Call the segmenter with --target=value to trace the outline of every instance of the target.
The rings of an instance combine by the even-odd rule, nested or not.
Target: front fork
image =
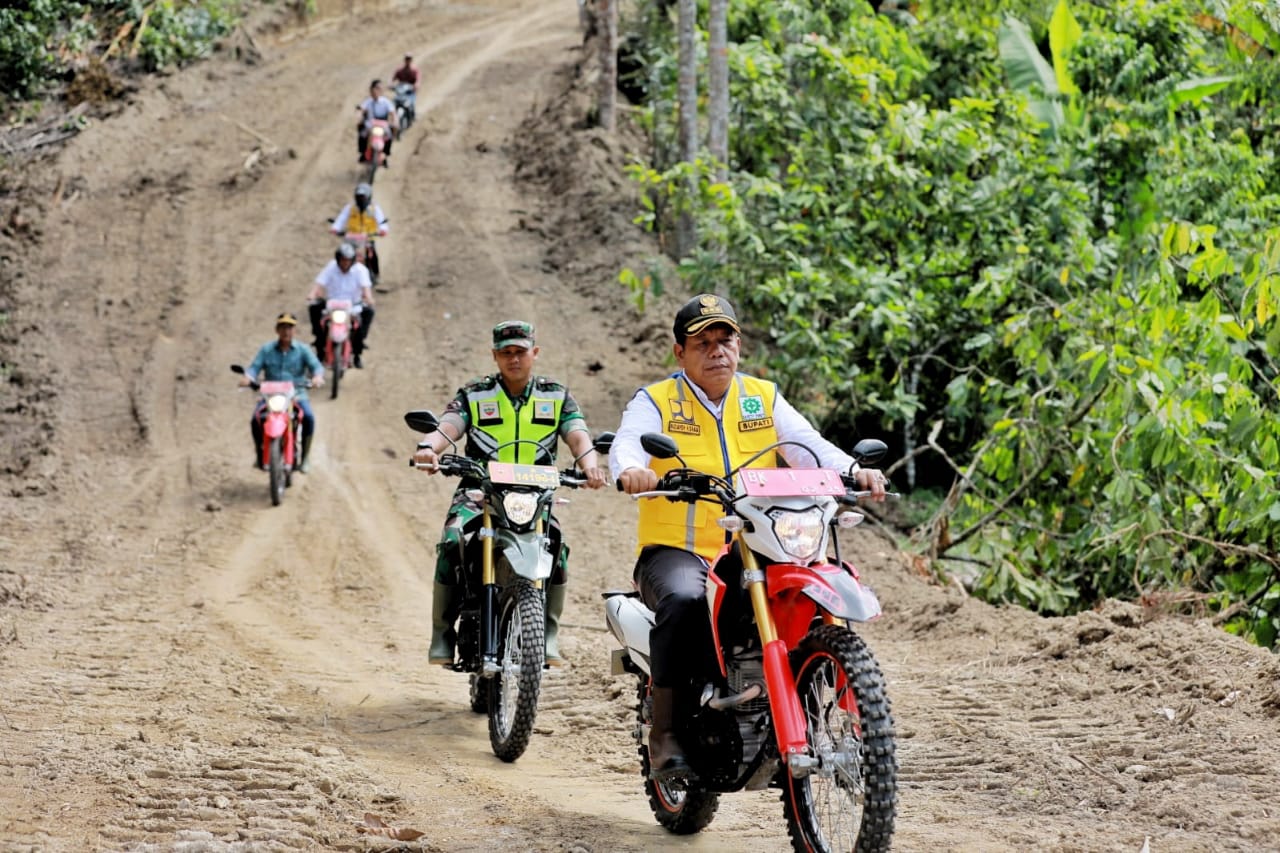
[[[486,501],[483,507],[482,527],[479,534],[482,540],[482,583],[480,613],[481,674],[487,678],[501,671],[501,665],[498,660],[498,648],[500,628],[500,586],[497,582],[494,555],[494,532],[490,507]],[[543,532],[542,519],[537,524],[538,535]],[[536,585],[541,588],[541,580]]]
[[[765,585],[765,575],[754,554],[742,539],[738,539],[744,575],[763,649],[763,664],[769,699],[780,755],[789,768],[801,766],[807,756],[807,728],[802,707],[795,688],[795,682],[785,642],[779,638],[768,602]]]

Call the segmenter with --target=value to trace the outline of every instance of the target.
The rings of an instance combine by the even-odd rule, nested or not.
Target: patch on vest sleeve
[[[774,424],[772,417],[765,417],[752,420],[743,420],[739,422],[738,429],[743,432],[771,428]]]

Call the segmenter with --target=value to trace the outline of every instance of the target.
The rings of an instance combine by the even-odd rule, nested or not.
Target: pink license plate
[[[560,485],[559,471],[553,466],[518,464],[490,461],[487,466],[491,481],[495,483],[535,486],[552,490]]]
[[[745,493],[750,496],[775,497],[826,495],[836,496],[845,494],[846,490],[837,471],[829,469],[813,468],[750,468],[740,472]]]

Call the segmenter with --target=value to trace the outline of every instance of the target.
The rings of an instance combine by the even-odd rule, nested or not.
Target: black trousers
[[[653,682],[656,687],[681,688],[705,682],[715,671],[715,657],[706,598],[707,563],[691,552],[667,546],[647,546],[639,555],[633,575],[645,605],[655,613],[656,620],[650,635],[651,665]]]

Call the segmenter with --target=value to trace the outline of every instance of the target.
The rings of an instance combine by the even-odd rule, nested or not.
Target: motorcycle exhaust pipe
[[[713,685],[707,685],[703,692],[702,704],[716,710],[727,710],[761,697],[764,693],[764,687],[757,683],[753,683],[744,690],[737,694],[723,697],[714,696],[714,689]]]

